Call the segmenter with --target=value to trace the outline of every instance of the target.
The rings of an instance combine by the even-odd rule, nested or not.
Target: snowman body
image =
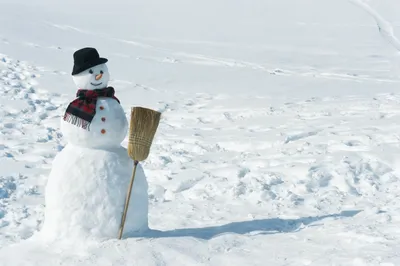
[[[61,132],[68,142],[63,150],[55,157],[45,190],[45,219],[41,231],[41,236],[48,240],[63,239],[108,239],[117,237],[125,202],[126,195],[133,169],[133,161],[129,157],[125,148],[120,145],[128,132],[128,122],[121,106],[117,100],[109,97],[98,97],[95,107],[96,113],[87,130],[62,119],[61,124]],[[142,167],[138,165],[136,173],[124,230],[124,236],[139,234],[148,229],[148,184]],[[107,68],[105,64],[100,64],[84,71],[73,77],[77,87],[92,90],[98,87],[106,87],[109,79]]]

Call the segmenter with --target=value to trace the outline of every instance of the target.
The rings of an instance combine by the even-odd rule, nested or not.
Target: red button
[[[106,132],[105,128],[104,130],[103,128],[101,131],[102,134],[105,134]]]
[[[106,119],[107,118],[103,117],[101,119],[104,123]]]
[[[100,110],[104,110],[104,107],[102,106],[99,107]]]

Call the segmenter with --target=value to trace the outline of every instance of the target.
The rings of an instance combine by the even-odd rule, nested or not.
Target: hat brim
[[[95,60],[87,63],[87,64],[82,65],[78,67],[76,66],[73,67],[72,75],[75,75],[80,73],[88,69],[97,65],[103,64],[109,61],[105,58],[99,58]]]

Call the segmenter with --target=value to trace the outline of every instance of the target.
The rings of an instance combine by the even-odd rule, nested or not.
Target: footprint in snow
[[[13,123],[5,123],[3,124],[4,128],[10,129],[15,128],[15,124]]]
[[[16,182],[15,178],[11,176],[6,176],[8,177],[1,177],[0,180],[0,199],[9,198],[11,195],[16,189]]]
[[[284,143],[285,144],[305,138],[316,135],[319,133],[319,130],[315,130],[317,131],[302,132],[297,134],[294,134],[286,136]]]
[[[250,169],[248,168],[241,168],[238,173],[238,177],[241,178],[245,177],[247,173],[248,174],[250,171]]]
[[[165,200],[165,194],[166,190],[163,186],[157,185],[153,186],[152,185],[149,189],[149,199],[154,201],[157,202],[164,202]]]
[[[173,190],[174,193],[179,193],[188,190],[192,188],[199,182],[206,177],[202,176],[195,176],[197,177],[190,178],[180,182],[176,188],[174,189]]]
[[[350,141],[346,141],[343,143],[347,146],[352,147],[357,146],[361,146],[363,145],[362,142],[361,142],[357,140],[348,140]]]
[[[229,121],[233,122],[235,120],[232,119],[232,115],[228,112],[224,112],[224,114],[223,114],[225,118]]]

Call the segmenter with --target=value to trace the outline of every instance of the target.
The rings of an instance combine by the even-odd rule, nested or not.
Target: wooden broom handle
[[[130,183],[128,190],[127,196],[126,197],[124,209],[123,213],[119,230],[118,239],[121,239],[123,234],[124,226],[127,214],[127,212],[131,195],[131,193],[134,181],[136,170],[137,166],[139,162],[135,160],[134,163],[134,167]]]

